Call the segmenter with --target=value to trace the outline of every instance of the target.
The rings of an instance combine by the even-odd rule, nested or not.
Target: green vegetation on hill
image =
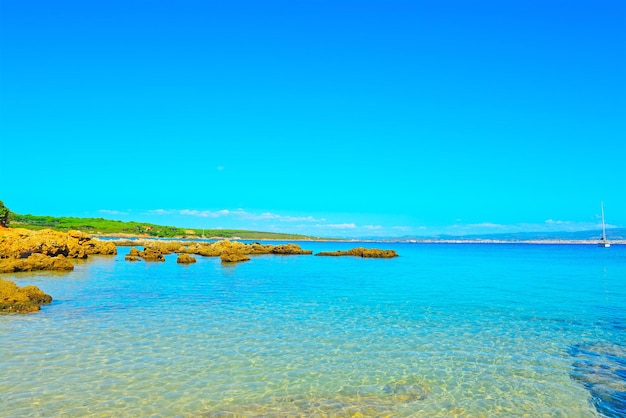
[[[0,226],[4,227],[8,227],[10,213],[9,209],[6,207],[2,201],[0,201]]]
[[[132,234],[163,238],[180,237],[200,237],[204,234],[208,238],[212,237],[229,238],[237,237],[243,239],[272,239],[281,240],[316,239],[312,237],[303,235],[241,230],[213,229],[204,229],[183,228],[136,222],[127,222],[97,218],[58,217],[46,216],[23,215],[11,213],[10,218],[10,227],[37,230],[47,228],[60,231],[77,230],[92,234]]]

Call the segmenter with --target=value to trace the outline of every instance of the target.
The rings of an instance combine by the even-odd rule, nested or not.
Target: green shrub
[[[4,227],[8,227],[9,223],[9,218],[10,212],[8,208],[6,207],[2,201],[0,201],[0,226]]]

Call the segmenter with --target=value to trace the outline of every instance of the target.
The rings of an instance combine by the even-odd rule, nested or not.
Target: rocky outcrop
[[[74,269],[74,266],[70,260],[61,255],[53,257],[38,253],[35,253],[26,258],[15,259],[11,258],[4,259],[0,259],[0,273],[24,272],[45,270],[60,271],[70,271]]]
[[[295,244],[287,244],[285,245],[272,246],[270,252],[271,254],[290,255],[308,255],[312,254],[312,250],[304,250],[299,246]]]
[[[237,241],[223,240],[212,242],[166,241],[158,240],[115,241],[116,245],[144,245],[144,251],[140,251],[133,247],[124,258],[129,261],[138,261],[142,259],[149,261],[165,261],[163,255],[174,253],[181,255],[198,255],[206,257],[220,257],[224,263],[231,263],[250,260],[249,255],[275,254],[280,255],[312,255],[312,250],[304,250],[298,245],[294,244],[272,245],[264,245],[257,242],[250,244],[246,244]],[[189,259],[185,257],[178,257],[177,262],[183,264],[196,261],[184,261]]]
[[[148,247],[144,247],[144,251],[140,251],[133,247],[125,257],[125,260],[130,261],[139,261],[142,259],[146,261],[153,261],[164,262],[165,260],[164,254],[158,246],[152,246]]]
[[[154,240],[143,240],[141,241],[133,241],[138,245],[142,244],[146,247],[157,249],[163,254],[177,253],[180,254],[191,254],[209,257],[216,257],[221,256],[224,252],[228,253],[226,258],[230,258],[232,254],[255,255],[268,254],[291,255],[301,255],[312,254],[312,250],[303,250],[300,246],[295,244],[273,245],[264,245],[257,242],[250,244],[246,244],[236,241],[222,240],[215,242],[162,241]],[[122,241],[123,245],[127,245],[130,241]]]
[[[139,256],[145,260],[146,261],[153,261],[164,262],[165,258],[163,252],[157,247],[145,247],[144,251],[139,252]]]
[[[139,257],[139,253],[140,253],[137,249],[133,247],[125,257],[125,260],[130,261],[139,261],[142,259]]]
[[[43,270],[49,270],[68,271],[74,269],[70,259],[83,259],[94,254],[112,255],[117,253],[114,243],[95,239],[79,231],[70,231],[66,233],[46,229],[38,231],[34,231],[18,228],[9,228],[0,230],[0,272],[13,272]]]
[[[246,244],[239,242],[226,240],[223,240],[212,243],[195,243],[179,249],[183,252],[206,256],[220,256],[225,252],[230,254],[235,253],[240,253],[244,255],[281,254],[279,255],[301,255],[312,254],[312,250],[303,250],[300,246],[295,244],[276,245],[263,245],[257,242],[250,244]]]
[[[162,252],[158,247],[145,247],[143,251],[140,251],[133,247],[125,257],[126,260],[131,261],[138,261],[142,259],[146,261],[151,261],[164,262],[165,260],[164,254]]]
[[[53,257],[61,255],[70,258],[86,258],[90,255],[97,254],[112,255],[117,253],[114,242],[101,241],[96,239],[92,239],[90,236],[79,231],[70,231],[66,233],[45,229],[37,231],[32,231],[19,228],[11,229],[3,229],[0,235],[0,258],[27,258],[32,254],[38,253]]]
[[[11,313],[25,313],[39,311],[42,304],[47,304],[52,301],[52,297],[46,294],[35,286],[25,286],[20,288],[13,282],[8,280],[0,279],[0,312]]]
[[[188,254],[179,254],[177,258],[177,263],[181,264],[185,264],[196,263],[196,259]]]
[[[138,239],[133,239],[135,240],[117,240],[111,241],[117,246],[127,247],[130,246],[130,247],[137,246],[144,246],[146,241]]]
[[[251,259],[242,252],[234,249],[227,249],[222,252],[220,256],[222,263],[233,263],[247,261]]]
[[[89,235],[78,231],[69,231],[67,236],[71,237],[70,244],[74,246],[78,243],[78,247],[83,248],[85,255],[114,255],[118,253],[115,245],[112,241],[101,241],[96,239],[92,239]],[[85,256],[80,258],[86,258]]]
[[[362,247],[358,247],[345,251],[321,252],[314,255],[319,256],[354,256],[366,258],[388,258],[399,257],[395,250],[382,250],[373,248],[369,249]]]

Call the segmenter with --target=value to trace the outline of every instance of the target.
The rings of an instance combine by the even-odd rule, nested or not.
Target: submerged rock
[[[51,296],[46,294],[35,286],[25,286],[20,288],[13,282],[8,280],[0,279],[0,312],[19,313],[23,313],[34,312],[40,310],[40,305],[49,303],[53,300]]]
[[[181,264],[185,264],[196,263],[196,259],[193,257],[187,254],[180,254],[177,259],[177,263]]]
[[[388,258],[399,257],[395,250],[382,250],[374,248],[369,249],[362,247],[358,247],[345,251],[321,252],[314,255],[319,256],[356,256],[366,258]]]
[[[570,347],[570,353],[574,358],[572,378],[584,385],[591,395],[593,403],[600,414],[607,417],[626,417],[626,347],[617,344],[605,343],[596,343],[594,344],[581,344]]]

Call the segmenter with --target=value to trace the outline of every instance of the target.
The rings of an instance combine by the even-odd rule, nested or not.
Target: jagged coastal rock
[[[165,260],[164,254],[159,247],[150,247],[145,247],[144,251],[139,252],[139,256],[145,260],[146,261],[153,261],[164,262]]]
[[[0,233],[0,273],[46,270],[68,271],[73,269],[73,265],[70,259],[84,259],[93,254],[113,255],[118,253],[114,242],[99,241],[79,231],[59,232],[48,229],[34,231],[18,228],[1,228]]]
[[[125,257],[125,260],[130,261],[138,261],[142,258],[139,257],[140,252],[135,248],[133,247]]]
[[[312,250],[303,250],[298,244],[272,245],[268,244],[264,245],[257,242],[250,244],[246,244],[239,242],[226,240],[223,240],[212,243],[198,243],[180,248],[179,251],[194,254],[208,256],[219,256],[226,251],[230,253],[240,253],[246,255],[281,254],[282,255],[307,255],[312,254]]]
[[[366,258],[388,258],[399,257],[395,250],[382,250],[373,248],[369,249],[362,247],[358,247],[345,251],[321,252],[314,255],[319,256],[356,256]]]
[[[34,253],[26,258],[20,258],[16,259],[10,258],[0,260],[0,273],[24,272],[45,270],[56,271],[70,271],[74,269],[74,266],[70,260],[61,255],[54,257],[38,253]]]
[[[264,245],[257,242],[251,244],[247,244],[236,241],[222,240],[215,242],[196,242],[174,241],[144,240],[128,240],[116,242],[117,245],[125,246],[130,245],[144,245],[144,251],[139,251],[133,246],[124,259],[131,261],[137,261],[143,259],[147,261],[165,261],[164,255],[175,253],[179,254],[177,262],[182,264],[195,262],[195,258],[189,256],[192,254],[207,257],[220,257],[224,263],[232,263],[250,260],[249,255],[273,254],[278,255],[312,255],[312,250],[303,250],[298,244]],[[190,258],[182,257],[187,254]]]
[[[301,247],[295,244],[287,244],[285,245],[272,246],[270,253],[274,254],[285,255],[308,255],[312,254],[312,250],[302,250]]]
[[[139,261],[142,259],[146,261],[152,261],[165,262],[164,252],[157,246],[151,246],[149,247],[144,247],[144,251],[140,251],[133,247],[125,257],[125,260],[130,261]],[[169,252],[165,252],[165,254],[169,254]]]
[[[187,254],[179,254],[177,258],[177,263],[181,264],[185,264],[196,263],[196,258],[193,257]]]
[[[164,261],[163,255],[174,253],[181,254],[190,254],[208,257],[220,257],[224,263],[231,263],[250,260],[249,255],[262,255],[266,254],[281,255],[309,255],[314,253],[310,250],[305,250],[296,244],[266,245],[256,242],[249,244],[236,241],[222,240],[215,242],[196,242],[174,241],[143,240],[139,241],[124,241],[116,243],[126,246],[130,243],[137,245],[144,245],[145,250],[143,252],[132,247],[125,260],[134,261],[142,259],[154,261]],[[366,258],[391,258],[398,257],[397,251],[358,247],[345,251],[321,252],[314,255],[319,256],[354,256]],[[182,264],[182,261],[177,261]]]
[[[0,278],[0,312],[7,313],[25,313],[39,311],[42,304],[47,304],[52,301],[52,297],[46,294],[35,286],[25,286],[21,288],[17,286],[14,282]]]
[[[139,240],[135,241],[124,241],[116,242],[116,245],[126,246],[133,245],[126,259],[130,261],[136,261],[137,257],[146,258],[133,246],[144,246],[145,250],[158,251],[164,255],[173,253],[182,254],[190,254],[208,257],[221,257],[224,252],[228,252],[227,259],[235,254],[252,255],[274,254],[281,255],[308,255],[312,254],[312,250],[303,250],[298,244],[270,245],[264,245],[257,242],[251,244],[247,244],[236,241],[222,240],[215,242],[196,242],[174,241],[144,240]]]
[[[235,249],[227,249],[222,252],[220,256],[222,263],[234,263],[238,262],[249,261],[251,257],[249,257],[242,252]]]

